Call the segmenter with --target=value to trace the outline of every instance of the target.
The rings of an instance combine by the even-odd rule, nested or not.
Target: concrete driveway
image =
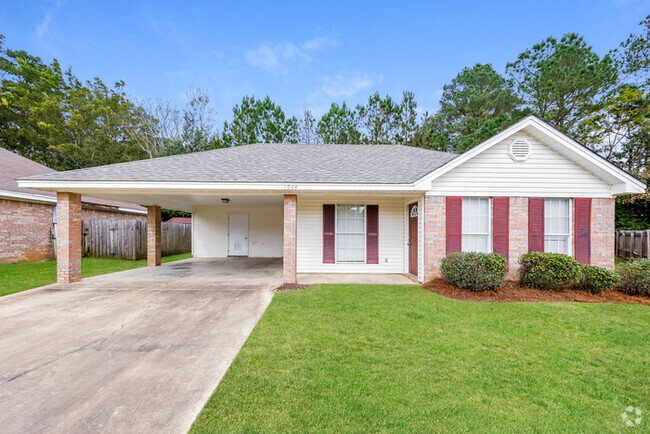
[[[222,260],[191,259],[167,264],[157,268],[144,268],[90,278],[69,286],[53,285],[0,298],[0,431],[8,433],[21,432],[185,432],[208,399],[271,300],[271,289],[279,285],[282,277],[281,259],[231,259]]]

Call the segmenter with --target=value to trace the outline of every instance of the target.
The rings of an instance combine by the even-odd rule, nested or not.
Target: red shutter
[[[529,230],[528,238],[529,246],[529,252],[544,252],[544,198],[535,198],[531,197],[529,200],[529,210],[528,214],[529,222],[528,228]]]
[[[366,205],[366,221],[367,225],[366,232],[366,264],[379,264],[378,251],[378,205]]]
[[[590,242],[591,214],[591,208],[592,198],[575,198],[575,259],[584,264],[590,264],[591,255]]]
[[[509,213],[510,197],[493,197],[493,252],[501,255],[505,257],[507,263],[509,256]]]
[[[448,254],[462,251],[462,197],[454,197],[448,196],[446,199],[446,254]]]
[[[325,204],[323,206],[323,263],[335,263],[335,205]]]

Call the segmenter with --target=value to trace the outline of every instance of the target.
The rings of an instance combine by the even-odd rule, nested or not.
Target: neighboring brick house
[[[6,263],[22,261],[34,261],[53,258],[56,228],[56,193],[54,192],[19,187],[16,179],[28,176],[52,173],[56,171],[0,147],[0,263]],[[127,219],[146,220],[146,208],[136,205],[87,197],[83,197],[82,216],[83,220],[123,220]]]
[[[301,273],[409,273],[423,282],[439,275],[441,259],[450,253],[461,251],[494,252],[506,256],[511,276],[516,273],[520,256],[529,251],[547,251],[571,255],[579,261],[614,269],[614,209],[616,196],[644,192],[646,185],[538,118],[530,116],[461,155],[399,145],[350,145],[256,144],[44,175],[19,181],[22,187],[42,188],[60,192],[59,203],[72,211],[79,200],[68,193],[87,194],[148,205],[150,214],[149,245],[152,265],[159,262],[159,207],[192,212],[192,245],[194,257],[283,257],[284,280],[299,283]],[[59,262],[63,282],[78,280],[79,239],[72,231],[67,235],[73,256]]]

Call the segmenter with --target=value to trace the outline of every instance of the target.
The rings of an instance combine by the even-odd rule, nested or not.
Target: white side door
[[[248,256],[248,213],[230,213],[228,219],[228,256]]]

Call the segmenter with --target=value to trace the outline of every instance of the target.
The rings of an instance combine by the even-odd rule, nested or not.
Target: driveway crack
[[[116,329],[108,336],[102,340],[96,348],[96,350],[101,350],[103,345],[111,338],[117,333],[120,331],[128,324],[135,321],[141,317],[144,313],[150,309],[151,309],[151,305],[149,305],[139,313],[133,319],[129,320],[122,324]]]

